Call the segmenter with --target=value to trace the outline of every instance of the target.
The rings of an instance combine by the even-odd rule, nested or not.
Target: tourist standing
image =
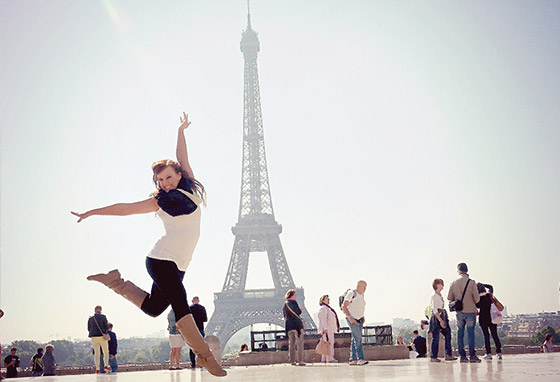
[[[117,354],[118,346],[117,337],[113,330],[113,324],[108,322],[108,329],[107,333],[109,334],[110,338],[108,343],[109,351],[109,365],[112,373],[117,372],[118,368]]]
[[[451,329],[449,323],[448,314],[445,308],[444,299],[441,293],[444,286],[443,279],[435,278],[432,284],[435,293],[432,295],[430,305],[431,311],[429,331],[431,332],[432,336],[430,362],[440,362],[438,355],[439,349],[440,333],[444,336],[445,346],[445,361],[453,361],[458,359],[452,355],[451,338]]]
[[[484,337],[486,354],[484,359],[492,360],[492,352],[490,342],[490,332],[496,347],[496,351],[498,359],[502,359],[501,348],[501,343],[498,336],[497,329],[497,325],[492,322],[491,315],[491,307],[494,302],[493,293],[493,287],[488,284],[477,283],[477,287],[479,292],[480,298],[479,302],[475,305],[479,308],[479,324],[482,330]],[[488,291],[485,289],[488,288]]]
[[[43,358],[42,360],[44,350],[42,349],[44,348],[38,348],[36,353],[32,358],[30,361],[30,366],[32,367],[31,372],[32,372],[32,376],[42,376],[43,374]]]
[[[364,358],[362,338],[363,325],[365,321],[364,317],[366,304],[364,296],[367,287],[367,283],[363,280],[358,281],[356,289],[349,291],[346,295],[343,302],[342,309],[345,315],[351,331],[351,346],[350,365],[364,365],[368,363]]]
[[[303,319],[299,316],[302,312],[296,300],[297,296],[295,289],[289,289],[285,296],[286,301],[284,302],[283,311],[285,322],[285,330],[288,336],[289,348],[289,361],[291,365],[295,365],[304,366],[305,364],[303,360],[304,348],[304,330]]]
[[[318,333],[322,335],[322,339],[328,342],[330,347],[330,355],[321,355],[321,361],[334,363],[339,362],[334,357],[335,333],[339,331],[340,327],[339,321],[336,313],[332,307],[330,307],[330,299],[328,295],[325,295],[320,298],[320,308],[318,314],[319,325],[318,329]]]
[[[200,304],[199,296],[195,296],[192,300],[192,304],[189,308],[191,311],[197,327],[202,337],[206,336],[205,335],[204,328],[204,323],[208,321],[207,314],[205,307]],[[196,366],[196,360],[195,353],[190,349],[189,351],[191,366],[194,369]]]
[[[182,336],[178,331],[176,325],[175,314],[172,308],[169,312],[167,317],[168,321],[169,341],[171,350],[170,351],[170,366],[169,370],[180,370],[180,360],[182,347],[186,344]]]
[[[54,356],[54,347],[52,344],[48,344],[45,348],[45,353],[43,357],[44,371],[44,376],[51,376],[55,375],[55,371],[58,366],[56,363]]]
[[[81,213],[70,212],[79,218],[78,223],[91,216],[100,215],[123,216],[155,212],[164,225],[165,233],[153,246],[146,259],[146,268],[153,281],[150,295],[130,281],[124,281],[116,268],[106,274],[99,274],[88,276],[88,280],[100,282],[130,301],[148,315],[156,317],[165,311],[170,304],[173,308],[176,319],[176,325],[190,347],[198,356],[200,365],[216,376],[224,376],[228,374],[216,360],[204,339],[200,334],[189,308],[186,292],[183,283],[185,272],[190,262],[200,235],[201,205],[204,201],[205,190],[202,184],[195,179],[189,160],[184,132],[190,125],[187,114],[183,113],[178,132],[176,152],[178,161],[166,159],[152,163],[153,182],[157,188],[150,198],[134,203],[119,203]]]
[[[460,362],[468,362],[477,363],[482,361],[476,356],[475,345],[475,335],[476,315],[477,309],[476,305],[480,300],[480,296],[474,280],[470,279],[468,273],[468,268],[465,263],[461,263],[456,266],[459,278],[453,281],[450,287],[447,298],[451,302],[462,300],[462,310],[456,312],[458,330],[457,335],[458,336],[457,343],[460,356]],[[464,342],[465,326],[467,332],[469,351],[469,358],[467,358],[465,350]]]
[[[20,365],[20,361],[18,356],[16,355],[17,351],[17,348],[13,347],[12,347],[9,355],[5,357],[4,362],[4,366],[6,369],[6,377],[9,378],[13,378],[17,377],[18,372],[17,369]]]
[[[109,356],[108,341],[103,334],[107,335],[108,327],[108,322],[106,316],[102,314],[102,306],[96,306],[94,315],[88,319],[88,329],[89,333],[88,335],[91,339],[92,346],[94,351],[94,362],[96,370],[96,373],[100,373],[100,369],[101,349],[103,353],[103,359],[104,371],[109,374],[112,370],[109,366]]]

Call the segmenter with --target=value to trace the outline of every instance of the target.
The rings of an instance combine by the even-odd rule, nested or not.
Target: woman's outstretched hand
[[[180,120],[181,124],[179,128],[182,131],[186,130],[190,125],[191,123],[188,119],[188,113],[187,115],[184,111],[183,113],[183,116],[180,116]]]
[[[90,216],[91,216],[90,212],[89,211],[85,213],[79,213],[71,211],[71,214],[76,216],[79,217],[78,223]]]

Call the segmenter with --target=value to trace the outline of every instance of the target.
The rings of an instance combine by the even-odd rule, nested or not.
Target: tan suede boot
[[[122,280],[121,277],[120,273],[117,268],[105,274],[106,273],[102,273],[88,276],[86,280],[93,281],[97,281],[107,286],[113,282],[117,280]]]
[[[193,314],[188,314],[175,323],[180,332],[189,346],[196,355],[197,357],[197,364],[207,369],[209,373],[215,376],[226,376],[227,373],[216,360],[208,345],[202,336],[193,318]]]
[[[119,271],[115,269],[106,274],[99,274],[88,276],[87,279],[91,281],[97,281],[112,289],[116,293],[121,295],[130,301],[139,308],[141,308],[143,302],[148,295],[148,293],[138,287],[130,281],[125,281],[122,279]]]

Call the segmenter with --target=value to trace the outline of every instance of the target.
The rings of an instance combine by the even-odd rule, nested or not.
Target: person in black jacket
[[[192,314],[196,324],[203,338],[205,336],[204,327],[204,322],[207,322],[208,318],[207,317],[207,313],[205,307],[199,304],[199,297],[195,296],[192,300],[192,304],[189,308]],[[192,350],[190,350],[190,355],[191,367],[194,369],[196,366],[196,357]]]
[[[283,307],[283,311],[285,322],[285,328],[289,341],[289,361],[292,365],[296,365],[304,366],[303,358],[304,342],[304,333],[303,322],[300,316],[302,312],[296,300],[297,297],[296,290],[290,288],[285,295],[286,300]]]
[[[490,332],[492,336],[496,347],[497,358],[502,360],[501,345],[497,332],[497,324],[492,323],[490,311],[492,303],[494,302],[493,293],[493,288],[490,284],[477,283],[477,287],[480,294],[480,300],[476,305],[479,309],[479,324],[482,330],[485,340],[486,355],[483,359],[492,359],[492,354],[490,342]]]
[[[109,343],[108,341],[109,355],[109,363],[112,372],[117,372],[118,368],[118,364],[116,354],[117,356],[117,350],[118,346],[117,337],[115,333],[113,331],[113,325],[112,323],[108,323],[108,329],[107,333],[109,334],[110,338]]]
[[[109,328],[106,316],[102,314],[102,307],[98,305],[95,308],[95,314],[88,319],[88,330],[94,352],[94,361],[96,369],[96,373],[100,373],[100,369],[101,349],[103,352],[103,359],[104,371],[109,374],[112,370],[109,366],[109,356],[108,341],[104,338],[103,334],[107,334]]]

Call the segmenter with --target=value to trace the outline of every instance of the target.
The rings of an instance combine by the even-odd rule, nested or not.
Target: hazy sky
[[[276,218],[283,227],[281,239],[295,283],[305,288],[307,310],[316,313],[320,294],[338,296],[360,279],[368,280],[366,321],[389,323],[394,316],[420,320],[431,295],[432,278],[454,279],[457,262],[467,262],[473,279],[490,283],[511,314],[559,310],[560,186],[560,30],[558,1],[335,1],[255,0],[251,4],[253,25],[262,43],[258,61],[270,182]],[[150,164],[157,159],[173,157],[179,116],[184,109],[193,120],[187,136],[193,169],[208,190],[208,207],[203,211],[202,236],[184,281],[189,296],[198,295],[211,314],[213,293],[221,290],[234,241],[230,229],[237,221],[241,172],[243,60],[238,44],[246,24],[246,1],[69,1],[1,0],[0,5],[1,242],[0,307],[7,313],[0,323],[2,343],[18,339],[87,338],[86,320],[99,303],[121,337],[142,336],[167,328],[165,314],[154,320],[100,284],[86,281],[85,276],[119,267],[124,277],[147,289],[152,284],[144,266],[145,255],[164,229],[154,214],[131,217],[95,217],[78,224],[69,210],[81,211],[117,202],[143,200],[152,190]],[[264,255],[251,258],[248,288],[273,286]]]

